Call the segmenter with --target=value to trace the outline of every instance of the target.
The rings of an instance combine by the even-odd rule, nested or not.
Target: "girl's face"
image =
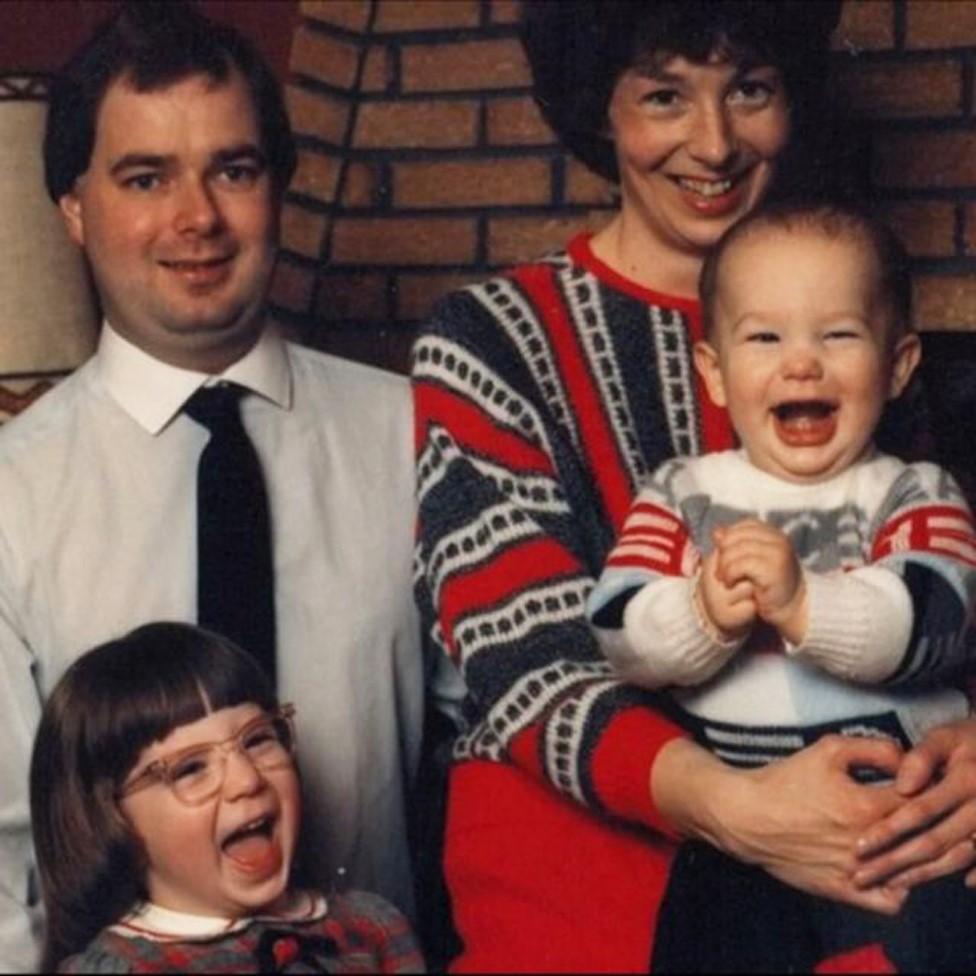
[[[186,805],[165,782],[155,782],[120,799],[120,809],[136,835],[141,839],[147,863],[145,881],[149,899],[161,907],[194,914],[234,918],[268,908],[286,891],[300,825],[300,786],[293,763],[261,770],[238,749],[226,748],[223,785],[215,795],[196,806]],[[144,749],[127,780],[134,781],[151,762],[168,759],[187,748],[213,743],[229,743],[249,722],[265,714],[257,704],[248,703],[217,710],[194,722],[178,727],[163,739]]]
[[[759,204],[770,186],[778,158],[785,148],[790,134],[789,103],[779,70],[770,65],[745,68],[717,55],[701,64],[676,55],[625,70],[615,85],[608,107],[608,120],[619,166],[623,219],[641,225],[647,247],[665,254],[682,253],[702,258],[726,229]]]

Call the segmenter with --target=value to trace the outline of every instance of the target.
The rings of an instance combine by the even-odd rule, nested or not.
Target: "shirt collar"
[[[154,436],[167,426],[197,389],[221,381],[232,381],[252,391],[284,409],[290,409],[292,396],[292,377],[285,345],[279,333],[272,327],[266,328],[253,348],[242,358],[217,375],[179,368],[158,360],[124,338],[106,321],[103,325],[95,362],[102,382],[110,395],[137,423]]]
[[[296,891],[290,895],[288,902],[278,913],[259,914],[236,919],[217,916],[205,916],[176,911],[147,902],[140,903],[121,919],[110,927],[113,932],[128,938],[145,938],[156,942],[189,941],[203,941],[238,932],[257,922],[286,923],[306,923],[319,920],[327,914],[328,906],[324,895],[318,892]]]

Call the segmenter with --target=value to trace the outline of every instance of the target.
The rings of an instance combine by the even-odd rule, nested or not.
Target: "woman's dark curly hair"
[[[802,161],[795,178],[811,177],[810,141],[823,130],[822,109],[826,86],[830,35],[839,20],[841,0],[557,0],[525,0],[522,27],[523,43],[533,72],[535,97],[546,120],[572,154],[603,177],[616,181],[618,176],[614,147],[607,133],[607,105],[619,75],[649,54],[662,52],[702,63],[717,51],[737,62],[771,64],[781,71],[791,104],[793,124],[790,154]]]

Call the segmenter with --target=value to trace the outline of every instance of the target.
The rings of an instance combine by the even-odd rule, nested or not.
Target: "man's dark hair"
[[[746,216],[727,231],[706,257],[699,282],[703,326],[706,337],[713,336],[715,305],[722,260],[736,243],[770,231],[780,231],[813,234],[829,239],[855,242],[867,249],[876,260],[878,292],[890,311],[887,339],[892,343],[912,329],[910,263],[906,251],[894,233],[884,224],[865,211],[849,206],[817,202],[780,202],[760,209]]]
[[[533,72],[535,97],[546,120],[572,154],[600,175],[615,181],[619,178],[613,145],[607,133],[607,107],[615,84],[623,72],[649,56],[665,54],[703,63],[715,52],[726,56],[739,65],[768,64],[781,70],[791,106],[793,137],[782,168],[797,170],[790,178],[814,183],[822,175],[811,171],[810,147],[822,124],[830,35],[839,20],[840,0],[557,0],[525,0],[522,39]]]
[[[278,81],[266,63],[239,33],[227,26],[210,21],[185,0],[126,2],[53,79],[44,143],[45,180],[48,193],[54,202],[72,190],[78,177],[88,170],[95,141],[98,111],[109,86],[122,76],[138,92],[154,91],[201,73],[218,85],[225,82],[235,68],[243,76],[253,102],[258,121],[263,149],[277,193],[283,193],[295,169],[296,155],[294,141]]]

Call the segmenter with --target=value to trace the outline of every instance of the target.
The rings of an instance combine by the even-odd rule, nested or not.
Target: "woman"
[[[450,297],[442,303],[414,347],[420,515],[418,595],[431,638],[461,663],[469,690],[467,730],[456,745],[450,783],[445,868],[463,951],[456,970],[647,970],[676,837],[701,838],[801,889],[888,914],[898,911],[906,889],[878,885],[878,871],[909,869],[912,880],[968,866],[975,860],[967,836],[976,826],[971,802],[976,732],[957,725],[902,765],[898,787],[906,793],[923,789],[935,765],[952,755],[954,774],[906,805],[895,788],[858,787],[845,773],[852,764],[897,770],[900,756],[888,741],[826,739],[782,762],[752,771],[733,771],[693,744],[666,718],[662,700],[613,679],[586,626],[582,606],[641,476],[668,456],[730,447],[729,425],[692,378],[690,347],[700,328],[695,286],[704,255],[726,229],[769,195],[795,160],[811,165],[816,99],[823,90],[828,41],[839,3],[594,2],[527,4],[526,41],[541,107],[576,156],[620,185],[620,211],[600,233],[571,240],[566,251]],[[864,865],[855,885],[855,841],[884,842],[950,808],[956,812],[939,828]]]

